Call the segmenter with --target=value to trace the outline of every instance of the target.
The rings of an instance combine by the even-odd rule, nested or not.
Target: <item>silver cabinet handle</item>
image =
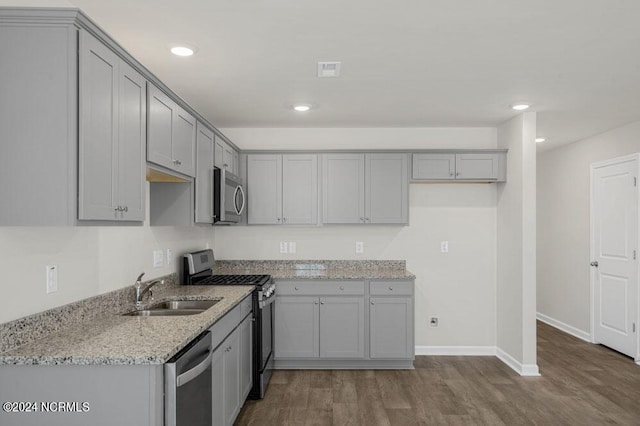
[[[114,209],[116,212],[121,211],[121,207],[119,206],[118,206],[115,208]]]
[[[319,302],[318,300],[315,300],[315,301],[316,306]]]
[[[456,172],[456,176],[460,176],[460,172]]]
[[[326,303],[323,301],[321,301],[320,304],[323,305]]]
[[[594,261],[589,264],[594,267],[598,267],[599,266],[598,261]]]
[[[295,291],[298,291],[299,289],[296,285],[294,288]]]
[[[124,206],[123,210],[124,212],[128,212],[128,206]]]
[[[375,302],[373,301],[371,301],[371,305],[375,305]]]
[[[286,223],[286,219],[284,216],[282,219],[283,223]]]
[[[182,164],[181,161],[176,159],[177,160],[173,160],[173,163],[177,165],[181,165]]]
[[[389,290],[392,291],[393,291],[393,287],[391,286],[389,286]]]
[[[278,217],[277,220],[279,223],[281,220],[281,218]]]
[[[340,286],[340,290],[344,290],[344,286]]]
[[[360,221],[363,222],[365,221],[365,218],[364,217],[360,217]]]
[[[224,168],[228,168],[230,166],[228,164],[224,163],[223,166]]]
[[[451,171],[449,174],[450,177],[453,177],[454,175],[453,171],[452,173]]]
[[[370,221],[370,218],[369,217],[365,217],[365,221]]]

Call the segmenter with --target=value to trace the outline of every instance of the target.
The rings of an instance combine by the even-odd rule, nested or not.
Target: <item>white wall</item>
[[[215,248],[217,259],[405,259],[407,268],[416,275],[416,346],[495,346],[496,184],[410,184],[410,226],[343,226],[299,227],[257,226],[216,228]],[[357,129],[223,129],[224,133],[244,149],[268,148],[316,148],[365,149],[388,148],[495,148],[495,129]],[[296,241],[297,254],[280,255],[279,241]],[[427,317],[440,316],[440,328],[428,328]],[[363,255],[355,255],[355,241],[364,241],[365,251]],[[440,254],[440,241],[449,240],[449,254]]]
[[[536,202],[535,195],[536,153],[535,149],[536,117],[535,113],[525,113],[505,123],[498,128],[497,138],[499,147],[509,149],[507,160],[507,184],[499,184],[498,193],[497,226],[497,346],[514,368],[524,374],[537,374],[536,357],[535,301],[536,275],[535,265],[536,245]]]
[[[640,152],[640,120],[593,137],[538,154],[538,169],[537,173],[538,227],[537,238],[538,312],[554,321],[567,330],[583,337],[590,335],[590,215],[589,211],[590,195],[590,164],[595,162]]]
[[[0,323],[10,321],[48,309],[131,285],[140,272],[146,271],[145,280],[179,271],[177,259],[183,252],[203,248],[208,244],[213,245],[213,231],[211,227],[176,228],[172,227],[148,227],[148,210],[145,226],[109,227],[0,227],[0,265],[3,308],[0,312]],[[59,291],[55,293],[45,294],[45,266],[54,264],[58,266]],[[173,250],[173,263],[162,268],[153,268],[152,250],[168,248]]]

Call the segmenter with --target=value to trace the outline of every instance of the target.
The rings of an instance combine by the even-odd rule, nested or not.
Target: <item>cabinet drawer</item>
[[[241,308],[242,302],[236,306],[210,327],[210,329],[212,336],[212,348],[216,348],[234,329],[241,321],[242,318],[241,313]]]
[[[380,281],[378,282],[370,282],[370,293],[372,296],[383,295],[413,295],[414,286],[414,282],[400,281]]]
[[[329,295],[364,295],[364,281],[322,281],[303,282],[290,282],[292,281],[277,282],[276,286],[278,295],[316,295],[320,296]]]

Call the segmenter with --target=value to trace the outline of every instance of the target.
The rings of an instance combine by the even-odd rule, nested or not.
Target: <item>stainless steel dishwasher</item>
[[[210,426],[212,422],[212,358],[213,352],[211,346],[212,341],[210,332],[206,331],[198,337],[166,363],[164,367],[165,377],[164,381],[165,387],[165,426]]]

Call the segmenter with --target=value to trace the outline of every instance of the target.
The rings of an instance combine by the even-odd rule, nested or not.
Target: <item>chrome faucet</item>
[[[157,284],[164,284],[164,280],[154,280],[148,283],[143,286],[141,280],[145,273],[143,271],[138,277],[135,283],[135,305],[136,309],[140,309],[142,305],[142,298],[148,291],[151,295],[151,288]]]

